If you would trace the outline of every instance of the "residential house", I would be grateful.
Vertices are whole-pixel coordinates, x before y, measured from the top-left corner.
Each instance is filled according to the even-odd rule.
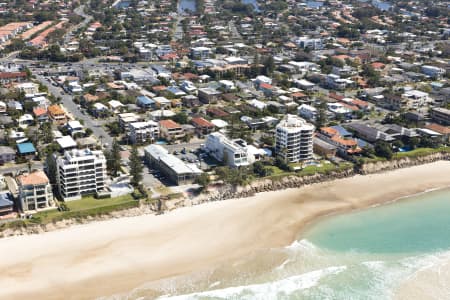
[[[450,125],[450,109],[440,108],[432,108],[431,111],[431,116],[432,120],[440,124],[446,125]]]
[[[433,79],[440,79],[446,72],[446,70],[442,68],[437,67],[428,65],[423,65],[421,68],[422,73],[432,78]]]
[[[298,107],[298,115],[305,119],[314,121],[316,119],[318,112],[316,108],[312,106],[305,104],[303,104]]]
[[[0,102],[0,114],[6,113],[7,111],[7,106],[5,102],[1,101]]]
[[[217,103],[222,93],[220,91],[210,88],[200,88],[202,89],[198,89],[198,97],[201,102],[205,104],[210,104]]]
[[[58,125],[62,125],[66,123],[67,122],[67,118],[65,112],[59,105],[55,104],[48,107],[48,113],[50,118],[54,123]]]
[[[163,109],[170,108],[172,104],[172,102],[168,99],[162,96],[158,96],[160,97],[154,97],[153,99],[156,103],[156,107],[160,109]]]
[[[0,165],[10,162],[14,161],[15,159],[16,152],[13,148],[6,146],[0,146]]]
[[[146,110],[153,109],[157,108],[156,107],[156,103],[155,100],[148,98],[147,96],[141,95],[142,96],[138,96],[137,99],[136,104],[140,107]]]
[[[37,171],[30,173],[21,175],[17,177],[17,182],[19,190],[19,197],[22,211],[26,212],[31,211],[36,211],[49,208],[54,206],[52,188],[50,184],[49,179],[43,171]]]
[[[75,120],[76,121],[71,121],[67,122],[67,128],[72,137],[78,135],[84,135],[84,127],[80,122]]]
[[[129,126],[129,124],[137,122],[142,121],[142,117],[134,113],[120,113],[122,114],[118,114],[118,118],[119,126],[124,130],[128,130]]]
[[[317,136],[318,138],[323,140],[330,144],[336,146],[339,152],[344,155],[349,154],[353,154],[361,152],[361,150],[358,146],[357,141],[349,137],[341,136],[339,131],[332,127],[324,127],[320,129],[320,130]]]
[[[182,126],[172,120],[168,119],[170,120],[163,120],[159,121],[160,133],[161,137],[162,137],[170,141],[176,140],[185,136],[185,133]]]
[[[5,84],[13,82],[20,82],[26,80],[27,76],[26,72],[0,72],[0,83]]]
[[[200,135],[205,135],[211,133],[214,129],[215,128],[214,124],[213,124],[207,120],[201,117],[194,117],[196,118],[192,118],[191,122],[195,128],[195,131]]]
[[[0,216],[9,214],[13,212],[14,206],[13,196],[8,192],[0,192]]]
[[[378,141],[392,142],[396,139],[390,134],[385,133],[375,128],[365,124],[356,122],[354,123],[349,123],[349,124],[345,126],[350,129],[352,131],[354,131],[357,136],[371,143]]]
[[[450,127],[446,126],[443,126],[435,123],[431,123],[426,125],[425,128],[437,132],[442,135],[442,142],[446,144],[449,144],[450,142]]]
[[[21,143],[17,144],[18,152],[20,156],[33,156],[35,155],[37,151],[33,144],[30,142],[23,142],[25,143]]]

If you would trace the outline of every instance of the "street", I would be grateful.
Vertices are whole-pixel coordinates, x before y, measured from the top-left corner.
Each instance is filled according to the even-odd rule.
[[[72,101],[72,95],[62,94],[61,92],[61,88],[53,86],[51,83],[46,80],[46,78],[40,75],[36,75],[37,79],[48,88],[49,92],[55,96],[61,98],[61,102],[67,110],[68,112],[72,114],[75,119],[83,120],[85,128],[89,128],[93,131],[93,135],[102,142],[103,145],[108,144],[107,147],[109,147],[112,145],[113,139],[99,123],[95,121],[89,116],[85,114],[82,114],[80,110],[76,104]]]
[[[12,174],[14,175],[21,171],[28,171],[28,165],[29,164],[25,163],[24,164],[12,165],[1,166],[0,169],[0,174]],[[42,162],[38,161],[33,161],[32,159],[31,164],[31,169],[34,170],[42,170],[44,166]]]

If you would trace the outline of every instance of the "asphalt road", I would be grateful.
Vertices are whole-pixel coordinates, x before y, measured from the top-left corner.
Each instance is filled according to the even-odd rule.
[[[109,148],[112,144],[113,139],[101,125],[101,123],[94,120],[88,115],[82,114],[80,110],[76,104],[72,100],[72,95],[62,94],[61,92],[61,88],[54,86],[49,82],[44,77],[40,75],[36,75],[36,79],[37,79],[43,84],[48,87],[49,92],[53,94],[56,97],[60,97],[62,103],[68,112],[72,114],[74,118],[79,120],[83,120],[85,128],[89,128],[93,131],[93,135],[98,139],[101,140],[102,144],[107,143]]]
[[[92,20],[92,16],[88,15],[84,13],[84,9],[85,5],[80,5],[82,6],[78,6],[74,11],[74,13],[84,18],[84,19],[82,22],[75,26],[64,35],[64,45],[68,44],[73,37],[73,35],[72,34],[81,27],[86,25]],[[89,2],[86,4],[89,5]]]
[[[28,164],[24,164],[8,166],[4,166],[0,167],[0,174],[16,174],[20,171],[28,171]],[[39,161],[32,161],[31,168],[32,170],[36,169],[37,170],[42,170],[43,168],[43,163]]]

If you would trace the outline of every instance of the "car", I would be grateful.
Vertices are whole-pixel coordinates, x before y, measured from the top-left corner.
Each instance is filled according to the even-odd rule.
[[[179,152],[175,150],[173,153],[174,155],[178,155],[179,153]]]
[[[186,154],[186,149],[184,147],[181,151],[182,154]]]

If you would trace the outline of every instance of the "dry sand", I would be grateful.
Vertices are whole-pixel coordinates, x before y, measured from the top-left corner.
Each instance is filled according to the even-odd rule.
[[[0,263],[0,299],[91,299],[95,297],[127,292],[146,282],[202,269],[226,261],[242,257],[258,249],[288,245],[296,238],[306,223],[326,214],[369,206],[427,190],[450,185],[450,161],[434,163],[380,174],[353,177],[301,188],[259,194],[251,198],[210,203],[190,208],[183,208],[162,216],[149,215],[104,221],[37,235],[7,238],[0,240],[0,252],[2,256]]]

